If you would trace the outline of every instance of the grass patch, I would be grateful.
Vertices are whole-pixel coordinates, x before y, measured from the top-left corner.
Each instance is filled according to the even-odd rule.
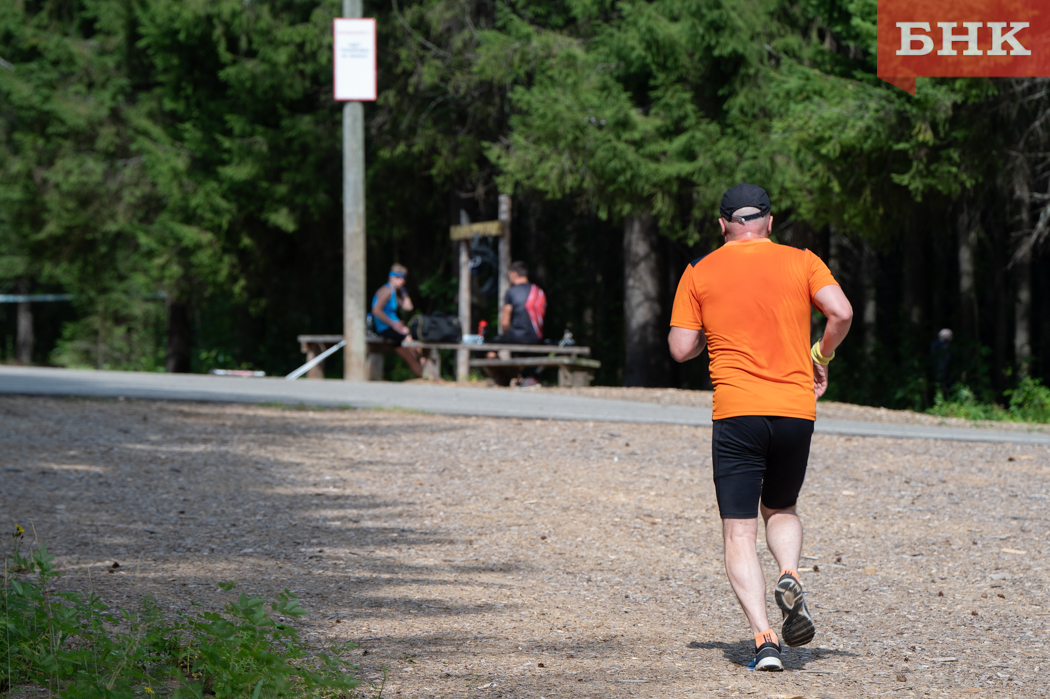
[[[977,421],[982,420],[1024,422],[1044,424],[1050,423],[1050,388],[1046,387],[1037,379],[1026,377],[1020,381],[1017,388],[1004,392],[1009,401],[1005,407],[996,403],[980,401],[969,387],[962,385],[957,386],[949,398],[945,398],[939,390],[936,396],[934,405],[925,412],[944,417],[954,417]]]
[[[434,415],[429,411],[398,406],[377,406],[364,409],[374,412],[384,412],[399,413],[419,415]]]
[[[58,590],[59,575],[45,546],[24,547],[23,530],[17,528],[11,553],[6,557],[0,603],[0,693],[35,686],[67,699],[128,699],[166,695],[177,699],[307,697],[335,698],[357,696],[352,690],[361,683],[352,676],[357,668],[339,657],[354,647],[349,643],[317,650],[307,649],[295,628],[280,621],[284,618],[300,618],[306,613],[288,590],[267,608],[265,601],[242,593],[219,614],[199,608],[191,613],[178,613],[174,621],[166,619],[152,597],[143,598],[138,612],[112,611],[94,594]],[[236,583],[222,583],[224,590],[232,591]]]
[[[261,407],[274,408],[287,411],[306,412],[325,412],[330,409],[339,410],[354,410],[353,406],[345,405],[345,404],[333,407],[320,405],[308,404],[303,402],[295,403],[288,403],[272,401],[255,404]]]

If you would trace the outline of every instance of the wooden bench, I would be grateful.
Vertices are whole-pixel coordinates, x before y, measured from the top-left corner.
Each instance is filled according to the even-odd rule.
[[[367,355],[367,370],[369,380],[382,380],[383,374],[383,355],[395,350],[395,346],[385,338],[377,336],[371,336],[366,339]],[[301,335],[296,338],[301,347],[301,351],[306,355],[306,362],[311,361],[328,348],[342,341],[344,337],[340,335]],[[310,379],[324,379],[325,360],[310,369],[305,376]]]
[[[499,354],[499,358],[471,358],[470,367],[484,368],[498,385],[508,385],[521,368],[532,366],[543,367],[558,366],[559,386],[589,386],[595,372],[601,365],[599,361],[587,358],[591,348],[583,346],[530,345],[487,343],[481,345],[460,343],[428,343],[406,340],[404,346],[421,348],[427,351],[429,363],[435,367],[435,375],[440,376],[440,361],[439,350],[467,350],[473,353],[486,353],[494,351]],[[521,357],[512,357],[511,353],[547,356]]]
[[[587,357],[590,353],[590,347],[576,346],[499,344],[429,343],[406,339],[402,346],[423,349],[423,377],[432,380],[439,380],[441,376],[441,350],[467,350],[474,353],[498,352],[499,358],[472,358],[469,366],[486,369],[498,384],[508,385],[512,376],[525,367],[558,367],[559,386],[589,386],[594,373],[601,365],[599,361]],[[367,339],[367,363],[369,380],[382,380],[384,354],[394,351],[395,345],[384,338],[373,335]],[[328,348],[344,340],[342,335],[301,335],[296,338],[309,362]],[[307,378],[324,378],[324,361],[307,372]],[[512,357],[511,353],[537,355],[529,357]]]
[[[602,366],[599,361],[587,358],[566,356],[555,356],[553,357],[524,357],[504,359],[500,358],[483,358],[470,360],[470,367],[486,368],[496,383],[500,385],[509,385],[511,380],[525,367],[558,367],[558,386],[563,387],[585,387],[590,385],[594,372]]]
[[[380,336],[372,335],[366,338],[366,362],[368,381],[379,381],[383,380],[383,355],[392,352],[396,349],[395,344]],[[311,361],[328,348],[345,339],[342,335],[299,335],[297,339],[306,358],[306,362]],[[440,358],[436,349],[423,357],[423,377],[432,380],[440,380]],[[305,378],[314,379],[324,379],[324,361],[323,361],[308,371]],[[418,346],[421,344],[408,341],[403,346]]]

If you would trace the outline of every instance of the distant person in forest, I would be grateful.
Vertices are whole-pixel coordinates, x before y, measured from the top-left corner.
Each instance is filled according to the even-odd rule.
[[[953,333],[952,329],[945,328],[939,331],[937,339],[932,342],[930,348],[930,356],[932,373],[934,385],[941,391],[943,396],[947,398],[953,386],[952,373],[952,366],[953,354],[951,348]]]
[[[499,334],[492,339],[492,343],[531,345],[543,342],[543,327],[547,304],[545,293],[536,284],[529,282],[528,269],[524,262],[516,261],[509,266],[508,273],[509,288],[505,296],[499,319]],[[517,386],[522,387],[536,385],[539,368],[524,368]],[[497,357],[497,352],[489,352],[487,356],[493,358]]]
[[[414,311],[414,305],[405,288],[408,269],[399,264],[393,264],[389,273],[387,282],[377,290],[372,300],[371,313],[376,333],[394,344],[396,353],[405,360],[412,372],[418,377],[422,376],[421,351],[416,348],[407,348],[400,345],[409,334],[409,328],[399,319],[398,310],[409,312]]]
[[[668,340],[672,357],[681,363],[698,356],[707,346],[714,389],[712,449],[713,478],[723,529],[726,571],[732,587],[755,636],[754,670],[782,671],[780,639],[770,626],[766,609],[766,586],[756,547],[759,513],[765,522],[765,540],[781,571],[773,593],[783,616],[782,639],[789,646],[807,645],[815,636],[815,624],[808,610],[798,572],[804,533],[795,509],[807,468],[817,400],[828,387],[828,364],[851,327],[852,307],[825,264],[812,252],[776,244],[769,239],[773,221],[768,193],[756,185],[744,184],[729,189],[722,198],[719,222],[726,244],[689,264],[677,288]],[[823,338],[809,348],[811,303],[828,316]],[[718,587],[711,583],[704,595],[719,595]]]

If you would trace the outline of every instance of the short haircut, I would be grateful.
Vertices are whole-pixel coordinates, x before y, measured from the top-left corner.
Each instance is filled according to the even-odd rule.
[[[406,276],[408,272],[407,268],[400,264],[394,263],[390,270],[390,275]]]
[[[508,272],[512,272],[522,277],[528,278],[528,267],[524,262],[520,261],[515,261],[508,267]]]

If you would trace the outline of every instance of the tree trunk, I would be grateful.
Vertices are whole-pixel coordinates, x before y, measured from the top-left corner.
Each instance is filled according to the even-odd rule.
[[[192,330],[189,307],[185,302],[169,298],[167,306],[168,316],[168,330],[166,364],[166,371],[170,373],[190,373],[191,336]]]
[[[98,324],[96,338],[96,370],[103,370],[105,367],[105,308],[104,303],[100,301],[98,308]]]
[[[1003,229],[1002,222],[997,222],[994,229],[990,263],[993,269],[992,282],[993,334],[993,373],[992,380],[994,389],[999,392],[1007,388],[1006,375],[1010,312],[1009,305],[1009,286],[1006,272],[1009,259],[1008,238]]]
[[[624,290],[625,346],[624,386],[659,386],[665,383],[668,351],[665,345],[666,329],[661,327],[662,312],[661,301],[661,279],[658,248],[658,235],[651,215],[647,212],[626,217],[624,228]]]
[[[1018,378],[1028,375],[1031,356],[1030,320],[1031,302],[1031,247],[1027,245],[1027,237],[1031,231],[1031,173],[1026,162],[1018,162],[1019,167],[1015,172],[1015,196],[1019,203],[1021,231],[1013,235],[1013,249],[1009,269],[1014,281],[1014,362]]]
[[[921,215],[917,210],[913,215],[912,227],[906,232],[903,247],[904,255],[903,286],[903,300],[906,317],[911,326],[912,332],[920,330],[925,319],[924,309],[925,289],[925,278],[923,241],[928,232],[921,219]]]
[[[861,314],[863,329],[864,350],[869,360],[874,359],[877,334],[877,298],[878,256],[874,249],[866,242],[861,241],[861,271],[862,303]]]
[[[1026,250],[1018,258],[1013,267],[1013,276],[1015,280],[1014,325],[1014,358],[1018,377],[1028,376],[1032,354],[1031,349],[1031,304],[1032,300],[1031,281],[1031,250]]]
[[[34,346],[33,315],[31,303],[27,301],[22,301],[17,304],[17,326],[16,349],[16,358],[19,363],[26,365],[32,364]],[[28,295],[31,288],[28,282],[22,281],[17,286],[18,294]]]
[[[974,226],[967,205],[963,203],[957,219],[957,229],[959,280],[959,332],[965,339],[973,341],[978,340],[978,305],[975,284],[974,246],[975,240]]]
[[[846,238],[840,234],[835,226],[829,226],[828,237],[828,254],[827,261],[828,267],[834,277],[841,284],[843,280],[843,275],[844,267],[842,258],[844,250],[848,244]]]

